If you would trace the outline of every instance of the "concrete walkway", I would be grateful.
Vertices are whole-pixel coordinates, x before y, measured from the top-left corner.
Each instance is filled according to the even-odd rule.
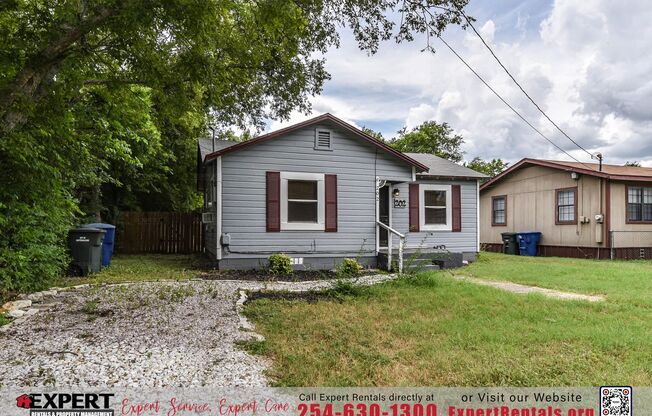
[[[551,298],[566,300],[578,300],[594,302],[604,301],[604,297],[600,296],[580,294],[549,289],[525,285],[510,282],[486,280],[464,276],[454,275],[453,277],[458,280],[467,281],[475,284],[492,287],[518,294],[538,293]]]

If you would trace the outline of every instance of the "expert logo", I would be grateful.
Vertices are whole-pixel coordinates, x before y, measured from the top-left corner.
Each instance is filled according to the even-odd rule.
[[[110,408],[110,402],[114,394],[108,393],[33,393],[31,394],[22,394],[16,398],[16,406],[23,409],[28,409],[31,416],[114,416],[114,410]]]

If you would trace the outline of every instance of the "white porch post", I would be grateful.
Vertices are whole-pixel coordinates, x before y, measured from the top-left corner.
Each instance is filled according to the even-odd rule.
[[[403,258],[404,240],[406,239],[402,236],[399,240],[398,257],[399,255],[398,268],[399,274],[402,274],[403,270]]]

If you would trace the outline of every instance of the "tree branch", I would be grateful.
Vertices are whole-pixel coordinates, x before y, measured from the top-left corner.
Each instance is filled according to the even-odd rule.
[[[0,112],[1,130],[6,133],[10,132],[24,121],[26,115],[10,111],[11,107],[20,98],[24,98],[31,102],[35,102],[43,95],[38,93],[43,84],[49,82],[58,72],[60,64],[65,58],[70,48],[84,36],[109,18],[117,13],[117,9],[104,8],[99,10],[97,14],[83,21],[78,25],[67,30],[59,37],[51,42],[31,58],[0,93]]]

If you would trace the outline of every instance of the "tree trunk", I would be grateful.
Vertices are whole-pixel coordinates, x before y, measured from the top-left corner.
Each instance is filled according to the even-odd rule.
[[[59,70],[61,62],[67,57],[71,47],[85,35],[93,30],[116,13],[117,9],[100,9],[96,15],[80,22],[78,25],[68,30],[58,38],[54,40],[30,59],[14,78],[0,93],[0,132],[9,133],[26,122],[28,116],[23,112],[14,108],[15,104],[19,101],[29,104],[34,104],[47,95],[47,87]]]

